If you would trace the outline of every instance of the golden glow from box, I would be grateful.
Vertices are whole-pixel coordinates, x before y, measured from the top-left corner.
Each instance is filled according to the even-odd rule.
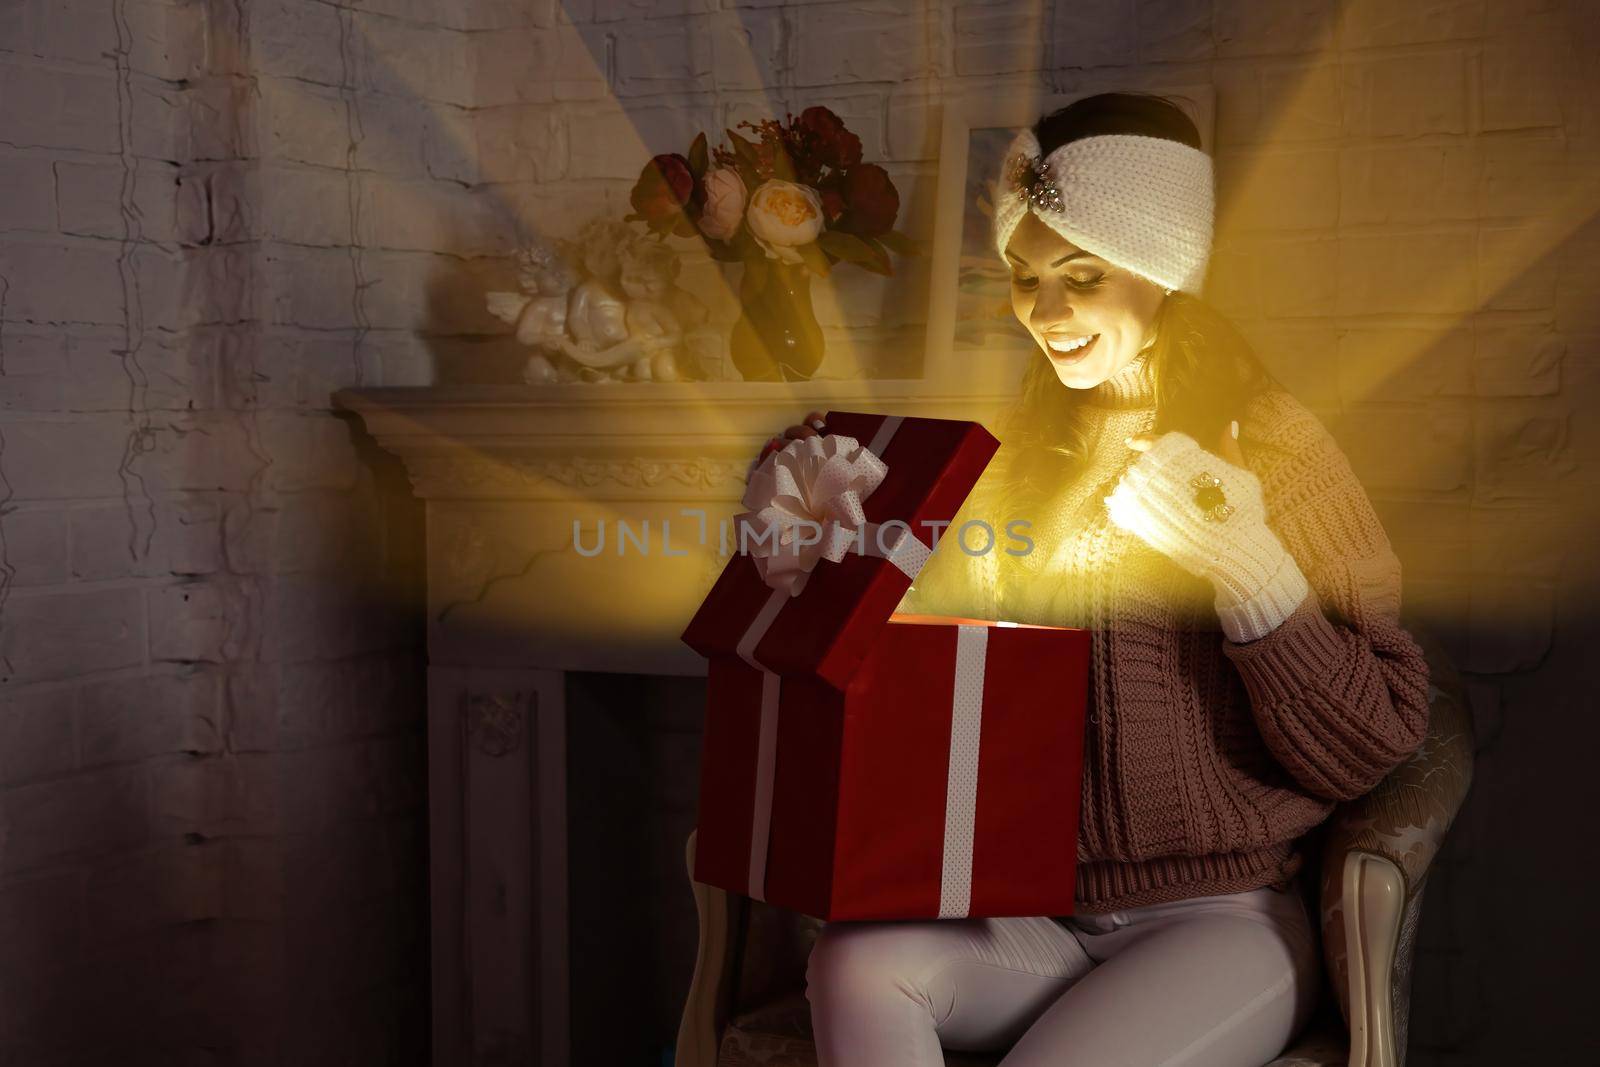
[[[1519,306],[1513,290],[1600,212],[1600,168],[1570,165],[1560,192],[1536,214],[1482,227],[1475,249],[1450,272],[1406,273],[1404,264],[1373,263],[1363,231],[1335,226],[1286,241],[1270,206],[1295,202],[1295,162],[1320,143],[1306,132],[1324,122],[1328,167],[1339,167],[1347,144],[1338,94],[1328,92],[1327,79],[1345,79],[1345,56],[1331,30],[1323,54],[1296,56],[1254,80],[1226,90],[1229,108],[1260,111],[1251,145],[1206,145],[1218,158],[1217,219],[1210,277],[1236,289],[1225,297],[1209,284],[1207,295],[1226,305],[1268,364],[1291,389],[1321,398],[1336,396],[1339,410],[1316,412],[1348,448],[1339,424],[1345,411],[1384,401],[1395,378],[1422,370],[1443,339],[1464,330],[1476,335],[1479,314]],[[418,70],[386,70],[387,80],[409,80],[434,129],[483,170],[475,187],[485,198],[483,221],[521,240],[546,232],[566,237],[578,199],[586,211],[623,213],[634,169],[602,180],[558,180],[535,192],[518,172],[496,173],[493,166],[514,167],[508,152],[488,167],[480,150],[484,111],[430,103]],[[849,272],[813,280],[813,298],[830,350],[824,373],[841,377],[860,365],[855,330],[837,328],[848,322],[892,323],[899,315],[894,305],[923,306],[925,274],[912,268],[887,279]],[[1439,528],[1430,573],[1460,576],[1419,590],[1433,610],[1469,615],[1480,601],[1502,613],[1514,599],[1470,588],[1480,533],[1476,522],[1465,531]],[[741,89],[735,102],[707,105],[707,118],[687,125],[711,135],[744,119],[776,118],[815,102],[838,103],[829,89],[764,89]],[[349,158],[352,263],[359,262],[368,178],[359,171],[363,155],[395,148],[373,142],[399,127],[360,121],[361,98],[350,74],[339,91],[352,136]],[[1033,1],[1008,8],[1007,23],[1033,27],[1019,33],[1019,71],[1033,70],[1051,52],[1040,43],[1070,33],[1075,7]],[[731,326],[739,307],[732,280],[686,240],[673,240],[684,254],[683,283],[707,301],[715,320]],[[659,121],[660,107],[649,96],[621,98],[610,93],[571,104],[575,114],[607,110],[637,117],[610,153],[642,164],[653,152],[638,125]],[[935,176],[926,162],[894,169],[906,192],[900,226],[913,234],[930,231]],[[675,574],[658,559],[651,590],[629,589],[672,619],[703,592],[703,575]],[[761,441],[733,422],[734,406],[707,402],[698,410],[696,431],[723,448],[733,436],[753,455]],[[715,66],[745,85],[762,85],[767,61],[730,46],[750,34],[721,33],[716,38]],[[582,39],[558,4],[553,26],[523,32],[564,35],[563,65],[586,64],[596,84],[606,83],[605,57],[582,56]],[[446,210],[428,195],[431,182],[385,181],[377,174],[391,209],[431,215]],[[1396,456],[1412,450],[1398,442],[1417,433],[1452,403],[1448,399],[1395,411]],[[1403,284],[1404,298],[1391,307],[1363,306],[1361,279],[1374,270]],[[908,34],[899,46],[919,50],[919,69],[949,69],[943,33]],[[306,122],[319,121],[327,102],[309,83],[283,77],[278,100],[302,91]],[[378,14],[335,9],[352,46]],[[1490,457],[1515,443],[1493,439],[1492,426],[1474,424],[1472,447]],[[998,89],[1043,102],[1046,78],[1016,75],[1017,87]],[[615,519],[617,514],[574,491],[574,514]],[[1268,312],[1259,296],[1269,289],[1282,307],[1298,286],[1304,298],[1291,311]],[[1095,73],[1073,70],[1061,76],[1092,91],[1100,85]],[[767,388],[794,393],[796,416],[809,402],[798,397],[804,383],[767,383]],[[683,130],[650,139],[662,151],[687,143]],[[1427,229],[1428,222],[1383,223],[1385,235]],[[1483,152],[1483,138],[1474,131],[1460,142],[1475,161]],[[371,41],[359,49],[368,65],[387,62]],[[361,328],[352,344],[358,365],[370,331]],[[1479,175],[1479,183],[1517,181],[1513,173]],[[713,12],[712,20],[738,21],[740,9]],[[1494,356],[1475,340],[1474,361]],[[838,291],[838,277],[853,277],[848,294]],[[460,219],[442,218],[441,228],[468,226]],[[897,337],[885,326],[871,345]],[[997,92],[993,78],[971,91]],[[1472,505],[1479,493],[1470,481],[1464,488]],[[1527,78],[1556,77],[1556,72],[1528,71]],[[363,322],[357,286],[355,322]],[[1339,4],[1323,17],[1342,19]],[[367,285],[385,284],[375,270]],[[1290,320],[1323,319],[1303,327]]]

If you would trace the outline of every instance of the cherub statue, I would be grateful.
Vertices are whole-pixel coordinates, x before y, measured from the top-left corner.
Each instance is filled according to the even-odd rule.
[[[579,280],[578,272],[570,261],[571,249],[560,240],[537,240],[518,256],[518,280],[523,293],[493,292],[486,294],[487,308],[491,314],[515,327],[517,340],[524,345],[537,348],[558,347],[561,340],[566,337],[570,293]]]
[[[709,315],[703,303],[674,282],[682,266],[674,252],[662,243],[640,236],[624,223],[596,218],[583,226],[576,241],[539,243],[519,256],[519,281],[527,294],[489,293],[489,311],[517,327],[517,340],[538,349],[523,371],[528,382],[640,380],[671,380],[706,377],[685,342],[685,331],[704,325]],[[581,275],[570,268],[573,262],[581,263]]]

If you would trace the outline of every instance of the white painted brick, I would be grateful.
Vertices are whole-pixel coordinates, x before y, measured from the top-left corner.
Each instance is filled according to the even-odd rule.
[[[85,685],[80,691],[78,708],[83,764],[87,766],[136,761],[152,757],[186,754],[218,754],[222,747],[219,725],[220,683],[218,677],[197,670]]]
[[[178,235],[177,208],[180,173],[176,167],[152,161],[138,161],[130,176],[118,159],[101,162],[58,161],[53,168],[59,229],[66,234],[119,238],[135,237],[158,242],[174,241]]]
[[[954,72],[964,77],[1041,70],[1045,64],[1046,45],[1053,9],[1042,5],[997,5],[966,2],[955,7],[953,29]],[[1099,23],[1095,9],[1086,5],[1076,5],[1070,10],[1054,14],[1054,18],[1062,23],[1056,38],[1075,39],[1080,32],[1093,33],[1091,27]]]
[[[898,82],[914,76],[933,73],[934,61],[928,42],[929,27],[924,6],[909,0],[856,0],[846,3],[807,6],[791,10],[795,33],[793,83],[808,86],[856,82]]]
[[[130,768],[96,772],[9,790],[2,801],[8,830],[7,848],[0,856],[0,869],[9,874],[50,861],[136,845],[147,839],[148,795],[142,769]]]
[[[886,108],[885,158],[901,161],[938,159],[944,110],[935,82],[914,82],[895,86],[889,92]]]
[[[476,132],[477,113],[450,107],[437,107],[429,111],[422,133],[424,160],[428,175],[436,179],[472,184],[485,180],[480,166]]]
[[[600,99],[610,96],[611,35],[615,27],[561,25],[545,29],[529,29],[484,35],[474,41],[475,74],[474,99],[476,106],[485,107],[515,103],[541,103]]]
[[[271,302],[269,312],[273,323],[325,329],[336,329],[354,325],[355,287],[351,257],[342,249],[314,249],[278,245],[269,247],[261,262],[262,279]]]
[[[345,27],[349,17],[337,7],[311,0],[257,0],[250,5],[249,31],[252,66],[258,73],[274,77],[300,79],[328,86],[355,84],[355,66],[360,62],[361,42],[369,24],[384,21],[379,19],[358,19],[356,30],[347,37]]]
[[[779,11],[722,12],[709,20],[712,55],[712,76],[717,89],[760,90],[781,80],[785,62],[783,16]]]
[[[359,175],[353,177],[344,171],[302,166],[270,166],[263,168],[256,186],[261,192],[250,204],[254,212],[251,235],[298,244],[326,247],[350,244],[352,182],[359,183]]]
[[[289,79],[261,77],[256,80],[258,117],[262,124],[262,148],[264,156],[337,168],[345,168],[350,149],[351,132],[347,124],[346,104],[338,90]],[[381,136],[381,131],[373,130],[371,136]]]
[[[53,178],[49,159],[5,153],[0,155],[0,230],[29,230],[47,232],[55,230],[55,206]]]
[[[673,94],[710,91],[714,86],[713,71],[712,25],[707,18],[648,20],[627,24],[615,31],[616,90],[620,97],[643,96],[669,92]]]
[[[223,855],[206,847],[172,843],[153,852],[147,852],[109,865],[96,867],[87,879],[85,913],[89,920],[87,933],[93,944],[117,943],[137,936],[158,937],[172,927],[220,918],[223,913]]]
[[[1398,4],[1383,0],[1350,0],[1339,5],[1341,44],[1346,48],[1355,48],[1424,43],[1477,38],[1483,36],[1485,0],[1433,0],[1419,4]]]
[[[76,732],[77,689],[57,688],[13,697],[0,703],[0,785],[10,785],[73,770],[78,766]]]
[[[38,146],[110,153],[118,149],[116,89],[113,77],[76,70],[61,70],[0,55],[0,141],[17,148]]]
[[[573,109],[569,119],[570,161],[569,177],[576,179],[604,177],[624,179],[631,183],[651,156],[666,152],[686,153],[695,136],[704,130],[709,140],[716,131],[716,113],[710,105],[680,103],[672,106],[636,105],[624,112],[610,107],[600,111]]]
[[[425,128],[428,114],[443,105],[394,96],[368,95],[357,100],[357,143],[354,156],[355,166],[362,169],[425,177],[427,168],[420,131]],[[341,152],[341,161],[335,165],[344,166]]]
[[[1474,376],[1475,392],[1480,396],[1546,396],[1556,394],[1560,389],[1562,364],[1567,348],[1565,339],[1540,327],[1480,325],[1477,330]]]
[[[1340,401],[1347,405],[1376,401],[1424,401],[1437,397],[1463,397],[1472,395],[1475,354],[1474,333],[1469,323],[1446,329],[1421,329],[1389,326],[1346,329],[1339,336],[1336,363]]]
[[[1521,216],[1542,214],[1552,209],[1567,188],[1568,175],[1565,140],[1558,132],[1496,134],[1483,139],[1483,167],[1478,200],[1479,212],[1486,217]]]
[[[1494,41],[1484,47],[1481,64],[1480,87],[1481,127],[1486,130],[1518,129],[1561,125],[1562,118],[1561,85],[1556,74],[1565,70],[1566,58],[1557,40],[1537,37]]]
[[[719,0],[593,0],[593,21],[598,22],[610,22],[645,19],[669,21],[679,21],[683,16],[714,12],[720,7]]]
[[[85,497],[121,497],[123,485],[117,474],[131,433],[127,417],[109,417],[88,419],[8,421],[5,426],[5,465],[14,500],[67,500]]]
[[[567,111],[562,107],[518,105],[485,110],[474,116],[473,130],[478,162],[478,180],[494,183],[556,181],[567,175],[569,166],[569,138],[586,145],[601,156],[622,151],[626,142],[613,143],[605,135],[605,131],[573,117],[575,135],[568,132]],[[573,144],[571,159],[575,165],[577,144]]]
[[[1498,399],[1479,408],[1474,419],[1472,499],[1478,504],[1553,501],[1563,493],[1572,491],[1570,476],[1574,473],[1571,416],[1544,399]]]
[[[1453,143],[1418,145],[1384,145],[1365,148],[1353,146],[1342,149],[1337,158],[1340,199],[1340,221],[1345,224],[1412,222],[1477,218],[1478,212],[1476,201],[1482,162],[1478,144],[1465,140]]]
[[[434,101],[466,106],[474,104],[474,79],[469,60],[468,39],[465,35],[379,17],[356,16],[354,45],[360,48],[363,85],[377,92],[414,100]]]
[[[1269,316],[1296,317],[1326,314],[1329,307],[1334,306],[1339,287],[1338,260],[1338,244],[1333,239],[1306,239],[1263,242],[1255,281],[1263,311]]]
[[[53,509],[19,509],[0,517],[0,540],[4,546],[5,559],[11,570],[9,583],[18,586],[59,584],[67,579],[67,518],[65,512]]]
[[[1307,151],[1253,151],[1246,153],[1220,153],[1215,160],[1217,190],[1224,224],[1231,227],[1285,231],[1332,227],[1340,222],[1339,154],[1330,150]]]
[[[266,462],[249,440],[250,428],[225,413],[190,415],[161,414],[151,418],[140,453],[129,463],[130,470],[142,479],[145,493],[153,497],[172,492],[244,491],[252,478]]]
[[[221,582],[195,580],[146,590],[150,640],[150,656],[153,661],[201,662],[221,664],[230,658],[226,645],[230,617],[240,606]]]
[[[1218,54],[1225,57],[1290,55],[1311,52],[1329,54],[1335,47],[1337,6],[1324,0],[1283,0],[1277,3],[1263,4],[1250,0],[1215,0],[1214,25]]]
[[[122,323],[122,284],[117,265],[117,245],[110,242],[12,234],[0,248],[0,276],[7,278],[6,313],[8,319],[42,322],[75,322]]]
[[[1468,413],[1439,405],[1367,404],[1347,411],[1338,424],[1337,439],[1362,484],[1369,492],[1426,490],[1444,492],[1473,484],[1472,420]],[[1406,448],[1394,448],[1393,428],[1399,420],[1407,426]]]
[[[31,46],[32,54],[49,59],[64,59],[87,64],[106,64],[108,54],[115,52],[119,46],[117,23],[114,12],[91,0],[54,0],[50,3],[35,5]],[[128,11],[125,20],[130,26],[140,21],[138,17],[149,12]]]
[[[1241,329],[1262,361],[1293,395],[1313,410],[1338,410],[1340,406],[1339,377],[1341,362],[1339,351],[1340,331],[1321,323],[1277,323],[1258,320],[1249,324],[1240,324]]]
[[[216,500],[205,497],[164,497],[152,500],[147,507],[135,505],[141,512],[140,532],[151,529],[148,539],[137,535],[125,504],[96,505],[74,508],[69,513],[71,576],[79,580],[100,580],[117,578],[212,574],[221,566],[221,538],[220,509]],[[148,511],[154,509],[153,530]]]
[[[1338,242],[1338,284],[1337,315],[1368,315],[1384,313],[1420,313],[1463,314],[1476,308],[1474,272],[1476,237],[1470,230],[1424,233],[1341,237]]]
[[[0,655],[7,666],[5,681],[18,682],[71,678],[95,672],[135,666],[143,662],[145,647],[144,611],[139,590],[113,589],[79,593],[13,593],[6,602],[7,625],[0,634]]]
[[[329,409],[333,391],[356,385],[359,377],[352,335],[316,333],[305,334],[273,332],[248,345],[220,331],[217,345],[230,407],[258,409]]]
[[[261,657],[270,662],[287,663],[340,660],[354,655],[410,646],[414,640],[414,623],[410,615],[381,604],[356,599],[317,575],[280,576],[263,583]]]
[[[1555,307],[1560,264],[1548,224],[1509,228],[1484,226],[1479,229],[1477,271],[1479,305],[1486,310],[1535,310]]]
[[[1330,65],[1307,66],[1265,61],[1244,65],[1218,66],[1215,79],[1217,98],[1216,137],[1219,144],[1263,144],[1280,145],[1287,142],[1332,140],[1341,136],[1342,117],[1340,68]]]
[[[1467,75],[1464,52],[1380,56],[1364,62],[1354,61],[1343,66],[1344,132],[1353,137],[1414,137],[1430,133],[1463,134],[1467,132]]]
[[[1053,70],[1121,65],[1134,62],[1137,50],[1137,32],[1133,0],[1108,0],[1094,5],[1051,5],[1050,24],[1046,30],[1052,42],[1048,57]]]
[[[433,322],[454,323],[464,321],[458,316],[468,311],[475,313],[483,306],[483,287],[473,272],[482,268],[446,257],[423,252],[377,251],[363,255],[364,273],[370,284],[362,296],[368,323],[375,328],[420,329]]]
[[[1209,59],[1215,52],[1211,0],[1142,0],[1138,3],[1137,18],[1138,50],[1140,59],[1146,62],[1178,62]]]
[[[274,460],[267,473],[268,483],[275,491],[286,492],[309,489],[350,489],[358,476],[359,466],[350,438],[351,430],[344,422],[324,415],[276,413],[257,416],[256,427],[265,450]]]

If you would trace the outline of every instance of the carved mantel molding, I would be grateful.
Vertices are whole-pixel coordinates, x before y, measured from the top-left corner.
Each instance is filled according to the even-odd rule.
[[[575,493],[608,498],[735,500],[742,492],[745,467],[764,439],[812,409],[888,411],[898,414],[990,421],[1008,398],[928,385],[918,380],[792,382],[788,383],[629,383],[534,386],[473,386],[342,390],[334,396],[336,405],[358,414],[380,445],[404,459],[418,495],[426,499],[570,499]]]

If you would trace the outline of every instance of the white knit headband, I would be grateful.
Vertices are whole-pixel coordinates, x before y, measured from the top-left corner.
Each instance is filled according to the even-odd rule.
[[[996,187],[994,226],[997,251],[1004,260],[1006,245],[1025,212],[1030,210],[1067,241],[1168,289],[1198,293],[1204,277],[1212,241],[1214,218],[1213,168],[1210,156],[1181,142],[1139,135],[1123,134],[1090,136],[1058,146],[1041,164],[1040,145],[1031,127],[1021,130],[1008,148]]]

